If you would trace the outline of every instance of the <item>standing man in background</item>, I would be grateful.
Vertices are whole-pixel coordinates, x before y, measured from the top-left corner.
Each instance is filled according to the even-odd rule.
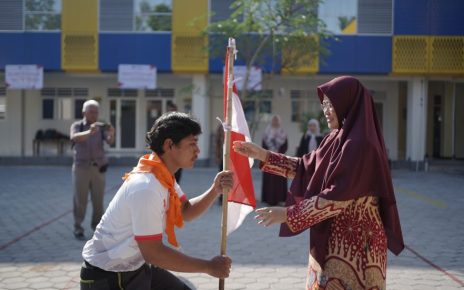
[[[74,231],[75,238],[81,240],[85,240],[84,230],[81,224],[85,218],[88,196],[90,190],[93,210],[91,221],[91,226],[94,231],[103,214],[103,198],[105,186],[105,173],[107,169],[108,163],[104,150],[104,142],[110,145],[114,143],[114,127],[110,124],[105,124],[97,121],[99,116],[99,103],[94,100],[88,100],[83,105],[83,119],[72,124],[70,130],[70,138],[73,143],[73,165],[72,169],[74,194],[73,199]]]

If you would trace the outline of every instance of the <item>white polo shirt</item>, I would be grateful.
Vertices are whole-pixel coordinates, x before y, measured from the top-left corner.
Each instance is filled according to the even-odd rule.
[[[92,265],[108,271],[118,272],[131,271],[138,269],[145,263],[137,244],[136,240],[161,240],[165,229],[166,217],[166,212],[169,206],[169,191],[161,185],[152,173],[138,173],[132,175],[120,188],[112,200],[101,220],[91,240],[87,241],[83,249],[82,255],[85,260]],[[186,198],[179,185],[175,182],[175,190],[183,202]]]

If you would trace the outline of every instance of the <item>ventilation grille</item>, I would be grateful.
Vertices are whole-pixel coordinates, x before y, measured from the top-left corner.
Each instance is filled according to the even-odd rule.
[[[100,0],[100,31],[133,31],[133,15],[134,5],[133,0]]]
[[[445,74],[464,74],[464,37],[441,37],[399,36],[394,38],[393,57],[393,72],[398,73]]]
[[[113,88],[109,88],[107,91],[108,98],[109,97],[137,97],[138,95],[138,90],[134,89],[125,89]]]
[[[0,30],[23,30],[23,1],[15,0],[0,0]]]
[[[160,88],[160,89],[149,90],[145,90],[145,97],[174,97],[174,89],[164,89]]]
[[[63,35],[63,68],[67,70],[94,70],[98,68],[97,51],[97,39],[96,35]]]
[[[4,87],[0,87],[0,96],[6,96],[6,88]]]
[[[392,0],[358,0],[358,33],[388,34],[392,33]]]
[[[205,37],[189,36],[173,36],[173,40],[172,63],[173,70],[177,72],[207,72],[208,68],[208,60],[206,51],[207,44],[207,40]]]
[[[290,93],[290,97],[291,99],[295,99],[310,98],[312,96],[310,91],[304,90],[291,90]]]
[[[432,37],[431,46],[430,72],[434,73],[464,73],[464,37]]]
[[[88,88],[45,88],[41,89],[41,96],[46,97],[56,97],[54,96],[63,97],[87,97],[88,95]]]
[[[428,41],[427,37],[411,36],[403,36],[394,38],[393,61],[393,71],[399,73],[426,73],[428,70]]]

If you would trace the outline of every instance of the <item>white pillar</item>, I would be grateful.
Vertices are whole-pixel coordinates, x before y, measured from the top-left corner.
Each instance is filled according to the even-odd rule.
[[[206,165],[206,162],[209,157],[209,145],[210,131],[209,122],[210,118],[209,113],[209,99],[207,95],[207,80],[206,75],[198,74],[194,74],[192,82],[193,82],[192,101],[192,115],[200,122],[202,129],[202,133],[199,137],[199,145],[200,149],[199,160],[201,164],[202,160]]]
[[[421,164],[424,160],[426,149],[426,145],[427,99],[428,91],[427,93],[428,84],[427,79],[417,77],[408,81],[407,115],[406,159],[417,164]]]

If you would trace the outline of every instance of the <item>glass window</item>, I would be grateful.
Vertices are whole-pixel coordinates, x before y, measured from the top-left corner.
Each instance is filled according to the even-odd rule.
[[[246,122],[251,122],[254,118],[256,109],[255,108],[255,101],[253,100],[248,100],[243,103],[243,107],[246,120],[248,121]]]
[[[291,121],[294,122],[299,122],[301,119],[303,113],[303,109],[302,100],[298,99],[292,99],[291,102]]]
[[[76,99],[74,102],[74,119],[81,119],[83,118],[82,111],[83,105],[86,100],[87,99]]]
[[[73,117],[73,112],[72,107],[73,103],[71,98],[59,98],[58,101],[58,118],[62,120],[71,120]]]
[[[243,102],[243,106],[245,117],[248,122],[250,122],[254,121],[256,117],[259,117],[263,115],[271,114],[272,112],[272,101],[270,97],[265,95],[264,95],[252,97],[254,99],[247,100]]]
[[[171,31],[172,21],[172,0],[134,0],[135,24],[135,30],[138,31],[150,32],[151,31]]]
[[[357,11],[358,0],[333,0],[320,3],[318,11],[318,15],[321,20],[326,24],[326,29],[331,32],[335,34],[356,33]]]
[[[464,123],[464,83],[456,83],[455,86],[454,114],[454,133],[453,131],[454,137],[454,156],[460,159],[464,159],[464,130],[462,130],[462,126]]]
[[[264,113],[268,114],[272,113],[272,105],[271,100],[260,100],[259,103],[259,111],[260,113]]]
[[[392,0],[331,0],[325,1],[319,5],[318,12],[318,16],[325,24],[327,30],[335,34],[392,34],[392,13],[393,7]]]
[[[7,106],[6,101],[6,96],[4,96],[0,95],[0,120],[6,118],[6,110]]]
[[[147,121],[146,132],[150,131],[155,121],[160,117],[163,112],[162,107],[162,101],[160,100],[149,100],[151,101],[147,101],[146,112],[146,119]]]
[[[54,99],[43,99],[42,102],[42,118],[45,119],[53,119],[54,117]]]
[[[25,0],[25,29],[28,30],[42,31],[45,30],[60,30],[61,24],[61,0]]]

